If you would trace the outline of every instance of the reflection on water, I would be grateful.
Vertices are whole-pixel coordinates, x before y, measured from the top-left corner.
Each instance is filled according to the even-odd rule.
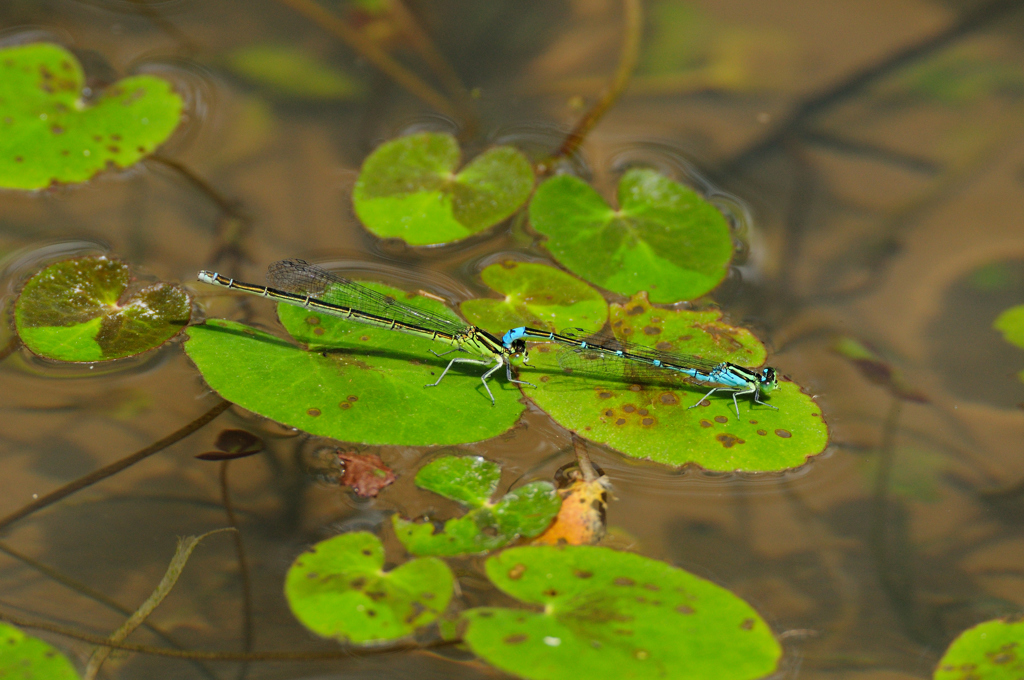
[[[610,196],[619,175],[634,164],[649,165],[713,194],[739,239],[736,269],[713,297],[734,321],[755,328],[774,350],[770,362],[815,393],[834,432],[830,450],[797,471],[768,475],[711,474],[693,469],[671,470],[594,447],[591,455],[615,483],[609,540],[709,577],[751,602],[787,643],[784,677],[926,676],[951,638],[975,622],[1024,608],[1022,521],[1024,354],[990,328],[1002,309],[1024,302],[1024,75],[1024,13],[1008,3],[781,3],[650,0],[650,14],[665,23],[648,27],[649,46],[632,89],[600,124],[568,166]],[[477,273],[502,258],[547,261],[521,219],[454,246],[423,250],[371,238],[354,219],[350,195],[359,164],[379,142],[412,130],[467,130],[421,104],[320,29],[276,2],[212,3],[55,0],[44,4],[14,1],[0,5],[4,44],[42,33],[76,49],[96,87],[132,71],[169,76],[187,99],[188,122],[160,153],[193,174],[153,161],[78,187],[0,195],[0,237],[6,302],[32,270],[59,257],[108,249],[156,278],[190,282],[215,261],[242,279],[259,280],[268,262],[295,256],[366,271],[458,301],[486,293]],[[286,568],[305,545],[341,530],[380,528],[393,508],[410,516],[448,508],[414,492],[409,473],[376,502],[351,498],[318,479],[311,452],[327,444],[233,409],[205,429],[140,464],[6,529],[1,541],[133,610],[159,579],[179,537],[225,526],[219,464],[195,460],[224,428],[247,428],[268,442],[266,452],[230,464],[230,489],[251,569],[255,649],[332,650],[295,624],[280,590]],[[65,367],[15,354],[0,366],[0,515],[167,435],[217,403],[177,345],[113,367]],[[535,160],[556,146],[614,69],[619,41],[619,4],[607,0],[569,3],[409,3],[475,95],[481,131],[465,141],[469,155],[492,143],[514,144]],[[242,649],[241,592],[233,543],[221,533],[203,543],[152,622],[185,648]],[[293,44],[368,84],[362,101],[302,101],[231,73],[223,54],[252,42]],[[8,555],[0,558],[0,606],[105,636],[124,616]],[[251,664],[247,677],[494,677],[454,652],[301,664]],[[507,479],[550,477],[571,451],[569,435],[533,406],[514,429],[499,438],[458,448],[502,463]],[[865,340],[932,402],[902,404],[831,349],[840,334]],[[105,664],[109,678],[228,677],[235,669],[136,655]],[[270,305],[202,292],[205,313],[279,329]],[[438,451],[384,446],[376,451],[394,469],[407,472]],[[62,648],[86,657],[89,647],[60,640]],[[168,644],[148,630],[139,642]]]

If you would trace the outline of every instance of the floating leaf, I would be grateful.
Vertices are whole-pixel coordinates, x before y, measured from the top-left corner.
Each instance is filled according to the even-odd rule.
[[[354,452],[345,452],[339,451],[337,455],[343,467],[343,473],[339,482],[343,486],[350,486],[359,497],[375,497],[381,490],[394,482],[396,474],[375,454],[361,454]]]
[[[562,501],[558,514],[554,522],[539,536],[531,542],[535,545],[585,545],[597,543],[606,533],[606,512],[611,481],[603,474],[589,481],[575,462],[563,466],[555,474],[559,489],[558,493]]]
[[[485,607],[470,609],[462,615],[468,625],[463,638],[473,652],[497,668],[529,680],[653,678],[696,680],[750,680],[768,675],[776,669],[782,650],[766,624],[753,608],[727,590],[667,564],[635,554],[591,546],[534,546],[508,549],[486,560],[486,574],[500,590],[532,607],[528,609]]]
[[[484,284],[505,295],[504,299],[476,299],[463,302],[460,309],[468,320],[477,325],[502,333],[512,328],[525,325],[555,331],[568,326],[583,326],[589,328],[601,328],[608,316],[607,304],[601,294],[579,279],[547,265],[507,260],[484,268],[481,274]]]
[[[456,173],[460,160],[460,150],[454,136],[440,133],[418,133],[382,144],[365,160],[353,192],[353,202],[356,214],[369,231],[382,238],[400,238],[412,245],[432,245],[460,240],[494,225],[512,215],[527,199],[533,187],[534,177],[531,165],[523,155],[512,147],[500,146],[487,150]]]
[[[489,502],[500,477],[500,467],[480,457],[458,457],[446,456],[433,461],[421,469],[416,478],[417,485],[473,508],[461,517],[448,520],[439,531],[430,523],[418,523],[393,515],[393,526],[396,534],[408,551],[417,555],[457,555],[491,551],[504,546],[521,536],[531,537],[543,532],[559,509],[560,500],[549,482],[534,482],[513,490],[495,503]]]
[[[84,73],[74,55],[57,45],[42,42],[0,49],[0,186],[18,189],[40,189],[55,183],[85,182],[109,165],[124,168],[134,164],[153,151],[169,137],[180,122],[183,103],[168,81],[152,75],[137,75],[117,82],[90,101],[83,100]]]
[[[543,342],[530,348],[530,370],[521,376],[538,386],[526,389],[526,395],[562,425],[589,440],[608,445],[632,457],[645,458],[677,467],[691,462],[709,470],[778,470],[798,466],[824,449],[828,436],[819,406],[796,385],[784,379],[775,390],[761,397],[779,410],[753,403],[748,396],[739,398],[739,420],[730,393],[717,393],[691,410],[711,388],[678,383],[667,371],[663,380],[647,371],[637,378],[630,377],[630,364],[622,364],[622,375],[569,374],[559,366],[558,355],[570,350]],[[695,354],[709,360],[726,361],[743,366],[758,366],[764,361],[765,349],[747,330],[724,325],[717,311],[675,311],[650,307],[643,296],[637,296],[624,306],[611,306],[612,327],[620,338],[673,353]]]
[[[18,334],[31,351],[46,358],[75,362],[105,361],[139,354],[159,346],[181,331],[188,323],[191,312],[189,297],[180,286],[158,282],[127,295],[131,275],[128,264],[101,256],[91,256],[58,262],[45,268],[26,283],[16,303],[15,322]]]
[[[288,571],[285,583],[285,596],[296,618],[305,626],[318,635],[358,644],[395,640],[406,636],[436,620],[447,607],[453,592],[453,576],[446,564],[437,558],[414,559],[388,572],[383,571],[384,551],[378,538],[369,532],[354,532],[336,536],[318,543],[298,557]]]
[[[479,378],[489,367],[475,364],[455,364],[437,387],[424,387],[436,381],[452,357],[478,358],[493,364],[493,358],[465,353],[436,358],[432,353],[451,350],[448,345],[405,333],[380,329],[281,303],[277,311],[288,332],[312,351],[245,325],[223,320],[209,320],[203,325],[189,327],[185,349],[211,387],[224,398],[257,413],[310,433],[353,442],[418,446],[459,444],[491,438],[511,428],[523,410],[518,389],[507,381],[501,369],[487,382],[496,401],[493,406]],[[453,314],[439,302],[383,286],[365,285],[436,314]]]
[[[283,96],[318,100],[335,100],[354,99],[362,96],[365,89],[362,84],[347,73],[315,59],[304,50],[292,45],[257,44],[236,49],[227,55],[227,64],[233,72],[252,82],[262,85]]]
[[[21,630],[4,623],[0,623],[0,678],[7,680],[78,680],[80,676],[68,658],[51,645],[37,638],[25,635]]]
[[[949,646],[939,663],[933,676],[934,680],[1017,680],[1024,676],[1024,620],[1012,620],[1007,619],[987,621],[965,631]]]
[[[729,227],[723,215],[694,191],[648,169],[630,169],[621,179],[618,192],[619,210],[611,208],[592,187],[576,177],[565,175],[553,177],[539,186],[529,208],[530,222],[535,231],[547,237],[545,245],[559,263],[582,278],[608,290],[629,296],[647,289],[653,302],[664,303],[694,299],[712,290],[724,279],[733,248]]]

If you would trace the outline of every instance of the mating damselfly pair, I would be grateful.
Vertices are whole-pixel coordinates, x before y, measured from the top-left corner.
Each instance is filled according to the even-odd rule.
[[[770,367],[751,369],[726,362],[712,362],[699,357],[661,352],[651,348],[610,339],[605,340],[568,333],[562,334],[526,327],[512,328],[499,338],[484,330],[453,318],[442,316],[408,305],[302,260],[278,261],[269,267],[266,286],[242,282],[211,271],[200,271],[199,281],[272,299],[360,323],[420,336],[448,344],[453,349],[436,355],[440,357],[456,352],[473,353],[484,358],[455,357],[451,359],[438,380],[425,386],[437,386],[456,362],[491,366],[481,375],[481,381],[493,405],[495,401],[487,380],[504,365],[510,383],[533,386],[530,382],[513,379],[511,359],[517,355],[528,361],[526,341],[553,342],[563,347],[558,364],[569,371],[590,375],[628,376],[631,380],[678,381],[712,388],[694,407],[718,391],[730,392],[739,418],[738,396],[750,396],[754,403],[776,408],[761,401],[759,396],[777,387],[776,370]]]

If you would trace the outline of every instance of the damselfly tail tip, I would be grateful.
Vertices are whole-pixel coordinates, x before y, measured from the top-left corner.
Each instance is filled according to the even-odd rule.
[[[198,274],[197,278],[201,282],[213,284],[218,276],[218,273],[207,270],[201,270]]]

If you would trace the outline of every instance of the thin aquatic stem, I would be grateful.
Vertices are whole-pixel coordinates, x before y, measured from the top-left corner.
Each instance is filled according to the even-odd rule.
[[[206,425],[226,410],[232,405],[230,401],[222,400],[201,416],[182,428],[150,445],[130,455],[71,482],[41,497],[0,519],[0,532],[12,524],[79,491],[99,482],[161,451],[183,439]]]
[[[0,551],[15,559],[42,574],[51,580],[86,598],[98,603],[126,617],[132,615],[132,610],[124,606],[100,592],[27,555],[0,542]],[[151,623],[147,621],[141,625],[168,644],[175,648],[184,650],[185,646],[174,637]],[[217,680],[217,676],[201,662],[194,660],[192,662],[199,673],[210,680]]]
[[[222,501],[229,525],[234,531],[232,535],[238,562],[240,579],[242,590],[242,624],[243,652],[251,653],[253,644],[253,621],[251,581],[246,553],[231,498],[228,474],[231,460],[223,460],[220,466],[220,484]],[[237,677],[242,680],[247,676],[248,666],[248,661],[242,661]]]
[[[276,0],[281,4],[308,18],[330,33],[341,39],[359,54],[411,93],[443,114],[456,118],[466,118],[466,113],[411,71],[397,61],[384,50],[342,19],[312,0]]]
[[[407,642],[388,647],[350,648],[304,652],[272,651],[245,653],[223,651],[179,650],[125,642],[114,642],[102,636],[87,633],[74,628],[19,616],[0,611],[0,621],[23,628],[40,630],[90,644],[118,650],[182,659],[237,662],[242,661],[308,661],[346,659],[412,651],[419,651],[454,646],[462,643],[461,639],[436,641],[428,643]]]
[[[624,37],[617,69],[610,83],[600,98],[583,116],[568,134],[560,147],[552,156],[544,162],[539,170],[546,170],[553,161],[572,155],[582,144],[586,137],[593,128],[616,102],[628,86],[638,60],[644,23],[642,4],[641,0],[623,0],[624,18]]]

